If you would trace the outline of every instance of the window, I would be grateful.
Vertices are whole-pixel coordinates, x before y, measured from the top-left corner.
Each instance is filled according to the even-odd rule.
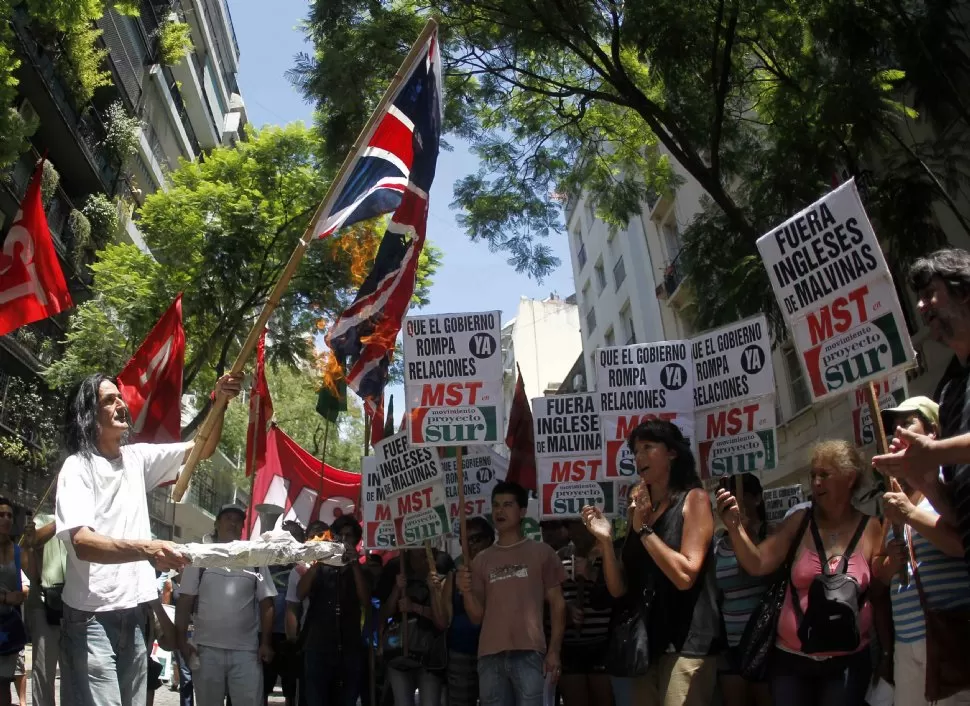
[[[601,260],[595,266],[595,273],[597,284],[597,292],[602,293],[606,286],[605,269]]]
[[[625,279],[625,267],[622,254],[614,266],[613,272],[616,290],[618,291],[622,283]]]
[[[678,226],[674,214],[672,213],[661,226],[664,242],[669,260],[672,261],[676,259],[680,252],[682,245]]]
[[[614,329],[612,327],[605,333],[605,346],[612,347],[616,345]]]
[[[592,227],[596,217],[595,210],[595,205],[591,198],[587,197],[584,203],[585,210],[587,219],[588,227]]]
[[[621,332],[626,345],[636,343],[635,329],[629,300],[624,305],[620,313],[621,327]]]
[[[587,335],[592,334],[596,327],[596,322],[595,309],[591,306],[588,311],[586,315],[587,329]]]
[[[811,400],[800,363],[797,352],[793,346],[785,346],[784,351],[785,366],[790,386],[792,401],[792,416],[811,405]]]
[[[580,270],[584,267],[587,260],[585,245],[583,241],[581,229],[577,222],[576,228],[573,233],[573,236],[577,250],[577,259]]]

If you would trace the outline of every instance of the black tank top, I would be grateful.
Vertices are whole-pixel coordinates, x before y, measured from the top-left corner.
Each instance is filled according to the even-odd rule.
[[[637,535],[631,531],[624,545],[622,557],[628,584],[628,596],[639,600],[646,592],[653,595],[648,622],[651,662],[671,649],[686,656],[706,656],[711,654],[720,634],[720,622],[717,600],[713,552],[710,547],[699,576],[691,588],[685,591],[678,590],[657,565]],[[683,534],[683,510],[687,493],[681,493],[654,524],[654,532],[670,548],[679,552]]]

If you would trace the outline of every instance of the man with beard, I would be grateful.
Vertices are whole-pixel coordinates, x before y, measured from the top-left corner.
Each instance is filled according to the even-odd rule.
[[[959,529],[966,559],[970,564],[970,395],[967,388],[970,383],[970,252],[959,249],[942,249],[916,261],[910,269],[909,282],[918,297],[918,307],[933,339],[949,347],[955,355],[937,389],[941,433],[939,438],[917,434],[907,429],[897,427],[889,453],[873,458],[873,464],[883,472],[907,481],[911,487],[923,493],[945,521]]]
[[[476,556],[471,566],[463,565],[458,571],[458,584],[468,616],[473,623],[482,625],[478,654],[478,667],[481,703],[496,706],[540,706],[543,702],[543,676],[547,675],[556,682],[561,674],[560,653],[565,627],[565,603],[561,588],[564,578],[563,565],[552,547],[523,537],[522,522],[527,512],[528,492],[516,483],[500,482],[492,491],[492,518],[498,537],[497,542]],[[543,628],[543,610],[545,602],[549,604],[551,634],[547,645]]]
[[[68,547],[61,642],[62,676],[80,706],[142,706],[146,700],[148,658],[144,634],[148,615],[146,605],[158,598],[155,570],[181,569],[187,562],[172,542],[152,539],[146,494],[157,487],[175,483],[180,468],[194,447],[194,441],[169,444],[126,444],[131,416],[114,379],[99,373],[85,378],[69,396],[65,432],[68,455],[58,476],[56,496],[56,534]],[[215,396],[227,402],[239,394],[242,375],[224,375],[217,383]],[[219,416],[200,457],[211,457],[220,441],[223,417]]]

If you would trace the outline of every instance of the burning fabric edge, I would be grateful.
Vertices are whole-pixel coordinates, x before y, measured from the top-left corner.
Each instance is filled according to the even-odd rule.
[[[341,566],[345,564],[344,558],[345,548],[342,544],[324,541],[302,544],[296,541],[287,531],[274,530],[261,534],[256,540],[239,540],[225,543],[211,544],[191,543],[179,545],[178,549],[188,558],[192,566],[203,568],[243,569],[261,566],[283,565],[301,562],[323,561],[326,565]]]

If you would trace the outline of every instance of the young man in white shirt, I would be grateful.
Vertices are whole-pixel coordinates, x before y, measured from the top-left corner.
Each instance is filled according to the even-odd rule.
[[[146,494],[157,487],[175,483],[181,466],[195,445],[193,441],[170,444],[125,444],[131,418],[114,379],[102,374],[94,374],[82,381],[69,398],[66,422],[66,447],[70,453],[59,473],[56,498],[56,533],[69,547],[63,595],[64,615],[62,626],[62,680],[66,678],[79,706],[144,706],[146,695],[148,659],[144,631],[148,616],[146,604],[158,597],[154,570],[180,569],[187,562],[172,542],[152,539]],[[215,396],[227,401],[239,394],[242,376],[224,375],[217,383]],[[214,453],[221,437],[222,416],[218,417],[201,455],[206,459]]]
[[[200,706],[222,706],[229,695],[233,706],[263,706],[263,664],[273,660],[272,642],[274,602],[277,591],[267,566],[256,569],[200,569],[189,566],[183,572],[180,593],[176,606],[176,626],[180,650],[190,665],[193,661],[193,652],[198,654],[199,668],[193,670],[196,704]],[[246,510],[236,504],[221,507],[215,523],[215,542],[228,542],[241,539]],[[194,622],[194,644],[187,641],[187,630],[196,596],[198,600]]]

